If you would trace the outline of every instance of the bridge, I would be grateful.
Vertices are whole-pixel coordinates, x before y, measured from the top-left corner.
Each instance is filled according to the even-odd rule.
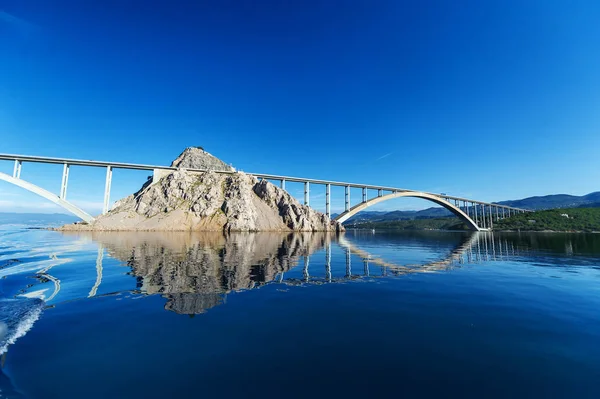
[[[472,231],[492,230],[494,222],[518,213],[528,212],[528,210],[455,196],[391,187],[324,180],[246,172],[258,178],[279,182],[281,188],[285,190],[287,182],[303,183],[304,187],[304,204],[310,207],[310,188],[315,185],[325,186],[325,214],[331,218],[331,187],[341,187],[345,188],[345,206],[344,211],[333,219],[342,223],[359,212],[375,204],[395,198],[408,197],[425,199],[445,208],[462,220]],[[96,219],[94,217],[67,200],[67,191],[70,166],[77,166],[106,169],[106,175],[103,208],[103,215],[109,211],[113,169],[147,170],[153,172],[153,181],[157,181],[167,173],[180,169],[175,167],[127,163],[71,159],[9,154],[0,154],[0,160],[14,161],[13,176],[0,172],[0,179],[34,193],[62,207],[90,224]],[[63,164],[62,181],[58,195],[20,178],[24,163]],[[357,204],[352,205],[350,194],[352,188],[362,190],[362,196]],[[210,171],[203,169],[185,169],[190,172],[201,173]],[[237,172],[225,171],[211,171],[217,173],[232,174]]]

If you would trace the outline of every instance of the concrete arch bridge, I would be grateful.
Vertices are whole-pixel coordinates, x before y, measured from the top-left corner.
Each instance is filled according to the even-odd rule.
[[[331,218],[331,187],[345,187],[345,207],[344,212],[334,218],[342,223],[366,208],[387,200],[403,197],[421,198],[430,201],[447,209],[463,221],[470,229],[475,231],[492,229],[494,222],[517,213],[529,212],[528,210],[454,196],[392,187],[351,183],[259,173],[248,173],[259,178],[277,181],[284,190],[287,182],[304,183],[304,204],[310,207],[310,189],[312,185],[325,186],[325,213]],[[106,175],[103,208],[103,213],[108,212],[110,203],[110,193],[112,181],[112,173],[114,169],[124,169],[152,171],[155,182],[166,172],[177,170],[175,167],[100,161],[7,154],[0,154],[0,160],[15,162],[12,175],[0,172],[0,179],[34,193],[62,207],[90,224],[96,218],[67,200],[67,191],[70,166],[79,166],[106,169]],[[63,172],[59,195],[51,192],[22,179],[21,174],[23,163],[63,164]],[[352,206],[350,195],[351,189],[362,189],[362,200]],[[200,173],[208,171],[201,169],[188,169],[188,171]],[[217,171],[215,172],[230,174],[235,172]]]

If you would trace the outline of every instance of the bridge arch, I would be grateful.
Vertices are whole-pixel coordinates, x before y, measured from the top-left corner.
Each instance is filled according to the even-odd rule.
[[[371,206],[381,202],[396,198],[405,197],[411,197],[425,199],[442,206],[450,211],[466,223],[471,230],[477,231],[481,230],[477,224],[463,211],[458,207],[433,194],[414,191],[401,191],[374,198],[362,203],[358,204],[336,217],[335,221],[342,223],[361,211]]]
[[[40,187],[21,179],[0,172],[0,180],[2,180],[20,187],[36,194],[62,207],[86,222],[90,223],[94,221],[94,217],[93,217],[78,207],[54,194]]]

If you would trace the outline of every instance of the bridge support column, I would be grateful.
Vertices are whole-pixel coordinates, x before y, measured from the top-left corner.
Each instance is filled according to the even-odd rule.
[[[482,228],[486,229],[486,219],[485,210],[485,206],[484,204],[480,204],[481,208],[481,218]]]
[[[496,222],[500,221],[499,220],[499,211],[498,207],[495,207],[496,215]]]
[[[69,171],[69,164],[65,163],[63,169],[63,173],[61,186],[60,195],[59,197],[62,199],[66,199],[68,181]]]
[[[349,211],[350,209],[350,186],[346,186],[345,189],[345,211]]]
[[[367,202],[367,189],[368,188],[364,187],[362,189],[362,202],[365,203]]]
[[[310,206],[310,201],[309,197],[310,197],[309,193],[310,189],[310,184],[309,182],[305,182],[304,185],[304,205],[309,206]]]
[[[330,217],[330,192],[331,186],[330,184],[326,184],[326,214],[329,219]]]
[[[15,160],[13,172],[13,177],[19,179],[20,177],[22,166],[22,161],[18,160]]]
[[[478,216],[477,207],[475,203],[473,202],[471,202],[474,215],[475,223],[479,226]]]
[[[380,189],[378,189],[378,197],[382,197],[383,193],[382,195],[382,190]]]
[[[488,226],[491,230],[493,227],[493,219],[492,206],[488,206],[489,212],[489,222]]]
[[[502,219],[506,218],[505,217],[505,208],[502,208]]]
[[[282,179],[280,183],[280,185],[281,189],[285,190],[286,188],[286,180],[284,179]]]
[[[112,166],[107,166],[106,175],[105,189],[104,198],[103,210],[103,214],[107,213],[109,209],[110,197],[111,184],[112,178]]]

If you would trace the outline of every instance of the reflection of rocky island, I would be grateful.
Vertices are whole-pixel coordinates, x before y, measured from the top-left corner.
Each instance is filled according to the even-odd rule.
[[[200,313],[223,302],[226,294],[231,291],[254,288],[272,280],[279,274],[295,266],[300,258],[324,247],[330,237],[324,233],[288,234],[268,233],[255,234],[249,233],[230,234],[226,237],[220,233],[112,233],[94,232],[91,238],[101,243],[111,256],[126,262],[138,280],[139,287],[144,293],[164,295],[168,301],[164,308],[183,314],[191,314]]]
[[[154,176],[136,193],[118,201],[108,214],[99,216],[92,224],[76,224],[63,226],[63,230],[127,231],[275,231],[330,231],[343,230],[342,225],[330,219],[325,215],[299,202],[286,191],[265,180],[260,181],[256,177],[237,171],[201,148],[189,147],[171,165],[178,170],[167,169],[155,170]],[[208,170],[205,172],[191,172],[186,169]]]
[[[119,233],[99,232],[65,233],[84,235],[98,242],[100,248],[97,262],[98,278],[89,296],[94,296],[101,281],[101,255],[105,249],[110,256],[122,261],[131,268],[131,274],[136,277],[140,291],[146,294],[161,294],[167,299],[165,309],[184,314],[196,314],[223,303],[228,292],[255,288],[276,279],[288,285],[332,282],[360,278],[447,270],[464,263],[500,260],[513,255],[515,250],[504,237],[496,237],[492,234],[464,234],[445,257],[423,264],[408,264],[402,265],[389,262],[359,248],[349,239],[343,236],[324,233],[235,233],[229,234],[201,232],[125,232]],[[332,273],[331,260],[331,248],[333,244],[345,252],[346,269],[343,275]],[[296,266],[302,267],[302,278],[283,278],[283,274]],[[325,266],[325,278],[312,276],[308,265],[319,268]],[[324,248],[324,258],[311,262],[310,255]],[[352,256],[361,258],[360,265],[353,270]]]

